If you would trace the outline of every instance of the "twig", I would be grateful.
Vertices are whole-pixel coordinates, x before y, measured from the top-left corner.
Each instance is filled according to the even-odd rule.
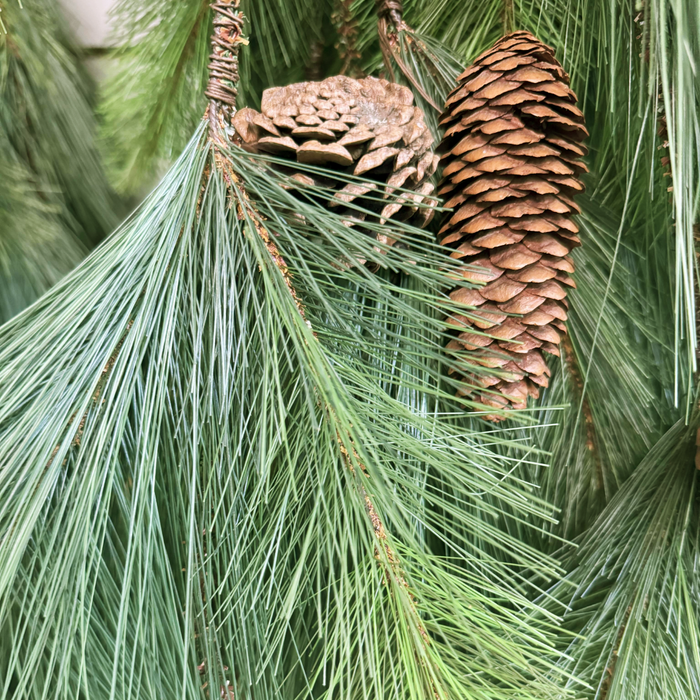
[[[211,136],[218,131],[219,119],[223,119],[229,125],[236,109],[237,87],[239,78],[238,69],[238,53],[241,45],[248,44],[242,36],[244,17],[239,9],[240,0],[222,0],[210,3],[214,13],[212,42],[212,53],[209,58],[209,82],[204,94],[210,99],[209,114]]]
[[[250,199],[240,178],[233,169],[229,159],[225,158],[215,146],[215,161],[230,189],[237,192],[238,218],[251,220],[270,257],[284,279],[285,285],[303,321],[318,342],[318,337],[306,315],[306,310],[294,286],[291,273],[272,237],[264,225],[264,219]],[[404,592],[408,599],[414,621],[425,644],[429,645],[429,638],[415,604],[415,599],[410,589],[398,556],[390,546],[384,525],[371,498],[361,483],[359,489],[377,544],[378,560],[383,561],[386,578],[394,581]],[[351,444],[352,458],[344,439],[336,428],[337,441],[346,466],[355,476],[354,461],[358,464],[364,477],[368,478],[367,470]],[[337,424],[333,407],[324,402],[325,415],[332,416]]]
[[[610,690],[614,676],[619,655],[620,646],[633,608],[633,603],[631,603],[626,610],[623,620],[617,635],[614,647],[611,654],[610,662],[606,669],[606,676],[601,685],[599,700],[606,700]]]
[[[415,46],[418,52],[423,48],[410,36],[411,28],[403,21],[403,8],[401,0],[376,0],[378,19],[378,31],[380,46],[385,67],[392,82],[396,82],[392,64],[392,60],[396,63],[405,77],[426,102],[438,112],[443,111],[429,96],[401,56],[399,36],[400,32],[407,32],[406,39],[410,45]]]
[[[597,484],[597,490],[604,489],[604,472],[598,447],[594,420],[591,408],[587,397],[583,394],[584,384],[582,373],[569,335],[565,333],[562,342],[565,354],[565,362],[577,394],[577,398],[581,401],[581,408],[584,418],[586,434],[586,445],[593,459],[595,465]]]
[[[379,547],[383,552],[385,563],[385,570],[403,591],[408,599],[411,610],[419,632],[426,646],[430,644],[430,640],[416,607],[414,595],[410,589],[398,556],[390,545],[383,523],[377,512],[373,503],[362,484],[360,484],[359,488],[365,504],[365,510],[371,522],[378,549],[376,558],[381,562],[383,557],[379,554]],[[346,466],[352,474],[356,474],[353,460],[338,434],[339,449],[344,458]],[[354,460],[359,466],[364,477],[369,478],[366,468],[359,458],[355,450],[353,449]]]
[[[336,0],[336,6],[330,18],[336,29],[339,39],[335,46],[341,61],[341,74],[354,78],[363,77],[363,72],[358,65],[361,55],[356,46],[358,31],[354,16],[350,8],[354,0]]]
[[[510,35],[514,30],[514,11],[513,0],[504,0],[503,15],[503,31],[504,35]]]
[[[403,5],[401,0],[376,0],[377,9],[377,13],[380,19],[385,19],[391,22],[398,31],[405,26],[403,20]]]
[[[305,76],[306,80],[316,82],[322,80],[324,73],[324,61],[323,63],[324,43],[317,39],[312,42],[310,49],[308,62],[305,71]]]

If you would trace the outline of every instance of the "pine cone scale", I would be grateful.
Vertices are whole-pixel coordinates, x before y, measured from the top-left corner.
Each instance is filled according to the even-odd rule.
[[[421,201],[431,205],[434,186],[430,181],[440,160],[431,150],[432,139],[421,110],[413,105],[413,95],[408,88],[373,78],[355,80],[341,75],[323,81],[302,83],[266,90],[261,100],[261,113],[248,108],[237,111],[232,123],[247,150],[269,153],[289,160],[293,179],[302,184],[315,182],[315,178],[301,172],[294,172],[293,163],[312,164],[336,169],[340,173],[368,178],[367,186],[343,183],[341,176],[336,180],[329,176],[324,184],[338,190],[325,204],[342,214],[347,213],[349,226],[365,218],[343,206],[356,201],[382,183],[387,185],[383,198],[394,201],[383,203],[363,199],[362,206],[371,210],[380,222],[395,217],[424,227],[429,220],[433,210],[418,207]],[[411,190],[411,194],[393,192],[398,187]],[[390,246],[395,241],[385,237],[382,241]]]
[[[459,316],[454,327],[455,338],[448,346],[457,360],[451,374],[464,382],[458,394],[467,395],[487,406],[521,408],[548,383],[549,371],[541,353],[558,354],[567,318],[567,290],[574,287],[570,250],[579,245],[578,228],[571,217],[581,211],[572,199],[583,187],[578,178],[586,169],[580,158],[587,153],[581,142],[587,133],[566,73],[556,61],[553,50],[525,31],[514,33],[480,56],[460,77],[458,85],[448,98],[440,123],[446,130],[440,149],[443,177],[438,192],[453,210],[438,233],[438,241],[450,249],[450,255],[466,264],[464,279],[485,284],[477,289],[457,288],[450,293],[453,300],[479,309]],[[487,378],[478,374],[477,366],[500,368],[501,376]]]

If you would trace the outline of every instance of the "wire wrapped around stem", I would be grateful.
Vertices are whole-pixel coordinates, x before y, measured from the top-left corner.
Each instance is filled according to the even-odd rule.
[[[210,100],[209,112],[210,126],[213,134],[217,126],[222,127],[218,120],[223,118],[225,125],[229,124],[236,110],[237,87],[239,78],[238,63],[238,53],[241,45],[248,43],[242,36],[244,17],[240,9],[240,0],[219,0],[210,4],[214,14],[213,22],[214,28],[212,36],[212,52],[209,58],[209,80],[205,93]]]
[[[377,9],[377,13],[380,19],[389,20],[398,30],[403,22],[402,18],[403,14],[403,3],[399,0],[376,0]]]

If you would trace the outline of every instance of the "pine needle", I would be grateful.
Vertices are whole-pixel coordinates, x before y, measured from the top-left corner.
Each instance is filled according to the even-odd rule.
[[[546,505],[509,477],[512,458],[498,458],[475,431],[457,429],[438,417],[454,400],[440,387],[443,305],[432,292],[444,258],[436,245],[377,253],[369,236],[344,225],[342,218],[284,188],[285,179],[248,154],[209,143],[203,125],[168,175],[132,219],[78,269],[22,317],[8,325],[0,344],[0,581],[3,690],[0,697],[17,697],[50,683],[64,698],[83,688],[93,697],[193,697],[207,688],[288,698],[363,694],[379,698],[468,697],[554,697],[550,622],[532,625],[531,587],[521,573],[526,568],[542,581],[558,574],[556,563],[505,533],[494,520],[550,517]],[[358,256],[385,257],[384,269],[402,269],[401,280],[352,262]],[[404,225],[405,240],[421,240],[427,234]],[[489,439],[505,447],[510,439],[496,432]],[[483,507],[494,515],[493,525],[478,515]]]

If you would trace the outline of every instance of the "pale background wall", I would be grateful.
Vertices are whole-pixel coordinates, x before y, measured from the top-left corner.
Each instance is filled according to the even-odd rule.
[[[87,48],[102,48],[107,46],[109,29],[108,18],[108,12],[111,6],[115,4],[115,0],[58,0],[64,8],[74,30],[76,37],[81,44]]]

